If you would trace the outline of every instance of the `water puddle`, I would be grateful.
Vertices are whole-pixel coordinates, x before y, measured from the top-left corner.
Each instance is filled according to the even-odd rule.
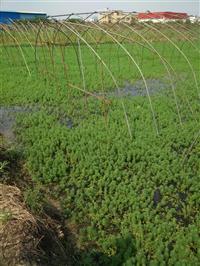
[[[64,117],[63,117],[59,119],[59,123],[62,125],[66,126],[67,128],[72,129],[74,127],[74,123],[72,119]]]
[[[32,112],[32,108],[17,106],[14,106],[10,107],[0,107],[0,134],[1,134],[7,139],[11,141],[14,141],[15,137],[13,128],[16,121],[17,115],[21,113],[28,113]]]
[[[147,93],[145,85],[143,81],[144,80],[139,80],[132,84],[131,84],[127,82],[123,88],[122,86],[119,90],[117,89],[113,91],[104,93],[98,93],[95,95],[100,95],[110,97],[124,97],[128,96],[132,97],[139,96],[147,96]],[[153,95],[169,88],[169,84],[165,81],[160,79],[146,79],[146,81],[148,89],[150,95]]]
[[[21,113],[31,113],[40,109],[41,108],[37,107],[9,106],[11,107],[0,107],[0,133],[6,138],[11,141],[15,141],[14,129],[14,125],[16,121],[17,115]],[[107,97],[117,97],[115,98],[125,97],[146,96],[147,94],[145,86],[143,80],[137,80],[134,84],[126,83],[124,87],[120,88],[119,90],[115,90],[110,92],[100,93],[94,93],[97,95],[103,95]],[[169,88],[169,84],[165,80],[157,79],[146,79],[146,80],[150,95],[153,95],[162,91]],[[70,129],[74,127],[74,123],[73,120],[65,116],[61,115],[58,119],[58,123],[65,126]],[[51,110],[51,112],[46,111],[50,115],[55,113]]]
[[[37,106],[38,107],[31,107],[15,106],[11,106],[9,107],[0,107],[0,134],[2,135],[8,140],[12,142],[15,140],[14,128],[18,114],[32,113],[36,111],[38,111],[41,109]],[[67,127],[68,128],[72,129],[74,126],[73,120],[67,117],[63,116],[61,116],[61,117],[57,119],[58,123]],[[48,115],[52,115],[55,113],[51,112],[47,112]]]

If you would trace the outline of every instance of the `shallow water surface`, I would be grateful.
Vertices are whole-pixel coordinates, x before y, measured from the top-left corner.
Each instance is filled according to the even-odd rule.
[[[18,114],[28,113],[32,113],[36,111],[38,111],[41,109],[37,106],[38,107],[33,107],[13,106],[7,107],[2,106],[4,107],[0,107],[0,134],[1,134],[7,139],[10,141],[14,141],[15,140],[14,127],[16,120]],[[74,125],[72,119],[71,119],[67,117],[63,116],[59,118],[58,119],[58,123],[67,127],[68,128],[72,128]],[[55,113],[51,112],[48,112],[47,110],[47,114],[49,115],[53,115]]]
[[[143,80],[139,80],[134,83],[135,84],[131,84],[128,82],[126,82],[125,86],[121,87],[120,88],[110,92],[101,93],[97,93],[97,95],[103,95],[109,97],[124,97],[128,96],[132,97],[139,96],[147,96],[147,91]],[[162,91],[169,88],[169,83],[168,85],[167,81],[159,79],[146,79],[147,88],[148,88],[149,95],[153,95]]]
[[[18,114],[23,113],[28,113],[32,112],[32,109],[27,107],[16,106],[12,106],[10,107],[0,107],[0,133],[6,138],[11,141],[13,141],[15,138],[13,127],[16,121],[16,118]]]

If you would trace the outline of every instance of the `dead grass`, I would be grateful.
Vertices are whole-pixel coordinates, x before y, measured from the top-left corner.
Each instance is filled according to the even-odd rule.
[[[70,251],[66,252],[67,248],[63,246],[62,241],[65,236],[62,226],[59,222],[46,215],[44,218],[34,217],[25,206],[21,191],[17,187],[1,184],[0,185],[0,261],[2,266],[26,265],[71,265],[70,256]]]

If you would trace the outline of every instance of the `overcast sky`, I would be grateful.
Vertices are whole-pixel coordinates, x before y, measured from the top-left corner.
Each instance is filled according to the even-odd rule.
[[[1,10],[20,11],[31,11],[44,12],[50,15],[71,13],[80,12],[86,12],[104,10],[106,9],[104,8],[115,9],[130,11],[139,11],[139,12],[148,10],[153,11],[173,11],[186,12],[190,14],[196,15],[200,15],[200,2],[196,0],[178,0],[164,1],[166,0],[154,1],[149,0],[143,1],[124,1],[120,0],[112,1],[104,1],[92,0],[88,1],[80,0],[71,1],[65,0],[60,1],[44,0],[31,0],[33,1],[25,0],[0,0]]]

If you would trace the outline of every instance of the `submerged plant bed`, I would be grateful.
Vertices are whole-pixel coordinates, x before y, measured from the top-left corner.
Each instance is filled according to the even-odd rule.
[[[88,265],[92,265],[98,256],[101,265],[121,265],[121,263],[153,263],[159,259],[173,265],[177,260],[183,263],[187,253],[189,262],[197,263],[198,261],[199,236],[198,232],[199,208],[198,198],[200,169],[199,158],[198,126],[194,120],[186,120],[183,127],[178,127],[176,121],[169,118],[173,115],[173,109],[169,113],[170,101],[167,108],[162,102],[164,98],[160,98],[160,112],[163,116],[162,123],[163,128],[157,137],[151,123],[151,117],[143,100],[137,99],[134,105],[132,101],[126,100],[126,107],[134,122],[131,126],[134,139],[130,139],[123,118],[123,112],[118,110],[119,102],[113,103],[115,108],[109,112],[109,121],[106,125],[104,117],[93,115],[71,130],[57,123],[54,118],[41,113],[35,114],[21,122],[22,133],[21,140],[24,145],[28,168],[32,175],[34,180],[40,184],[49,184],[54,187],[54,195],[61,201],[66,218],[73,223],[80,225],[79,233],[81,243],[86,249],[82,260],[88,259]],[[132,112],[137,109],[137,113]]]

